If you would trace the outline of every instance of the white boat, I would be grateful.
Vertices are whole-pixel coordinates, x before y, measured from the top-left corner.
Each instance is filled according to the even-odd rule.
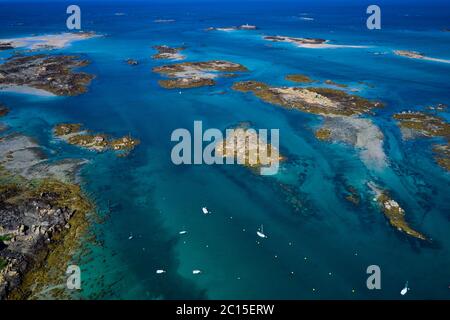
[[[183,230],[184,231],[180,231],[179,234],[182,235],[187,234],[187,231]]]
[[[406,295],[406,293],[410,290],[408,286],[408,282],[406,282],[405,287],[401,290],[400,294],[401,292],[401,295]]]
[[[201,274],[203,272],[201,270],[195,269],[197,270],[193,270],[192,273],[195,275]]]
[[[203,207],[202,210],[203,214],[205,214],[205,215],[210,213],[208,209],[205,207]]]
[[[130,235],[128,238],[128,240],[132,240],[134,238],[133,235]]]
[[[166,273],[166,271],[162,269],[158,269],[157,271],[156,269],[156,274],[161,274]]]
[[[256,232],[259,237],[262,238],[267,238],[267,237],[264,233],[263,229],[263,225],[261,225],[261,228]]]

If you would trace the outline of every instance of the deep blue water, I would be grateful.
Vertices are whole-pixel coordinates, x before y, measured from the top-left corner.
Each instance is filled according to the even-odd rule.
[[[391,115],[406,109],[420,109],[436,103],[450,104],[450,64],[405,59],[391,54],[394,49],[417,50],[435,58],[450,59],[450,33],[441,30],[449,27],[450,8],[440,3],[382,5],[382,30],[368,31],[365,25],[365,4],[341,3],[337,5],[326,3],[233,2],[173,3],[131,2],[96,3],[80,2],[83,28],[107,36],[77,43],[56,52],[78,54],[91,60],[92,64],[82,70],[96,74],[87,94],[78,97],[46,98],[0,92],[0,100],[12,109],[5,121],[15,130],[35,136],[41,144],[58,152],[53,157],[84,157],[93,161],[83,169],[83,188],[95,201],[101,214],[111,208],[111,214],[104,224],[92,225],[103,247],[94,246],[91,254],[83,259],[83,297],[114,299],[235,298],[314,299],[400,299],[399,293],[407,280],[411,288],[407,298],[449,299],[450,278],[450,175],[434,163],[431,151],[433,140],[404,141]],[[277,85],[290,85],[283,77],[290,73],[302,73],[321,81],[329,79],[360,89],[359,95],[385,102],[387,106],[370,117],[381,129],[385,137],[384,149],[390,164],[382,171],[364,165],[354,147],[320,142],[314,136],[314,130],[320,123],[320,117],[283,109],[264,103],[252,96],[232,91],[230,86],[236,80],[254,79]],[[193,120],[203,120],[203,127],[224,129],[241,121],[249,121],[257,128],[279,128],[281,151],[289,157],[277,175],[264,178],[240,166],[175,166],[170,162],[171,132],[177,128],[193,129]],[[177,91],[164,90],[157,85],[159,76],[151,72],[152,67],[163,64],[150,58],[155,51],[150,47],[162,44],[186,47],[187,61],[223,59],[244,64],[251,70],[235,79],[220,79],[216,87]],[[67,3],[0,3],[0,38],[64,32]],[[126,158],[118,158],[109,153],[97,154],[83,151],[52,139],[51,127],[58,122],[80,122],[90,129],[117,135],[132,134],[143,143]],[[393,230],[371,200],[372,196],[365,184],[373,180],[388,189],[405,210],[410,224],[433,239],[431,244],[418,243]],[[271,44],[260,39],[265,34],[331,39],[334,43],[371,46],[363,49],[304,49],[285,44]],[[380,265],[382,273],[382,291],[369,291],[366,287],[366,268],[373,264]],[[260,30],[245,32],[204,32],[207,27],[224,27],[243,23],[256,24]],[[363,196],[362,204],[355,208],[341,196],[346,184],[354,185]],[[262,223],[270,238],[259,242],[255,233]],[[295,211],[291,205],[292,197],[300,200],[303,209]],[[139,60],[139,66],[131,67],[123,62],[127,57]],[[214,213],[206,217],[200,212],[204,205]],[[174,23],[154,23],[154,19],[175,19]],[[156,269],[166,269],[166,275],[155,275]],[[192,269],[203,269],[202,275],[192,275]],[[301,20],[302,14],[315,19],[311,21]],[[184,229],[189,231],[183,237],[177,233]],[[8,51],[2,51],[0,57],[8,57]]]

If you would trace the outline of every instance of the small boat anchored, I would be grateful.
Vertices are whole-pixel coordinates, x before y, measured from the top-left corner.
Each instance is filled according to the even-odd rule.
[[[181,235],[183,235],[187,234],[187,231],[185,230],[183,230],[178,233]]]
[[[406,294],[410,289],[408,286],[408,282],[406,282],[405,287],[401,290],[400,294],[402,295],[406,295]]]
[[[212,213],[205,207],[203,207],[202,210],[203,214],[205,214],[206,215]]]
[[[166,271],[162,269],[158,269],[157,271],[156,269],[156,274],[162,274],[166,273]]]
[[[195,270],[193,270],[192,273],[193,275],[197,275],[202,273],[202,271],[197,269]]]
[[[260,238],[265,238],[263,239],[267,238],[267,235],[264,233],[263,226],[262,224],[260,228],[256,233]]]

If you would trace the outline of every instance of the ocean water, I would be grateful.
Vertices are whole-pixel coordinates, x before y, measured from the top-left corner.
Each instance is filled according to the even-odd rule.
[[[76,97],[43,97],[0,92],[0,100],[12,110],[5,120],[14,130],[34,136],[47,149],[50,157],[83,157],[92,161],[82,170],[83,187],[96,203],[100,215],[108,215],[103,223],[91,225],[98,239],[98,244],[84,244],[92,250],[81,259],[82,277],[81,298],[122,299],[396,299],[407,280],[411,289],[405,299],[448,299],[450,280],[450,175],[434,163],[431,148],[436,139],[403,141],[392,114],[406,109],[417,110],[438,103],[450,104],[450,64],[408,59],[393,55],[392,50],[400,49],[421,51],[434,58],[450,59],[450,33],[441,31],[449,26],[450,7],[442,3],[382,5],[382,30],[370,31],[365,26],[365,5],[352,3],[252,1],[230,2],[104,2],[80,1],[83,30],[96,32],[106,36],[74,43],[53,53],[77,54],[90,60],[91,64],[82,70],[96,75],[87,93]],[[320,142],[313,135],[321,121],[320,117],[277,107],[263,102],[251,95],[230,90],[234,81],[254,79],[276,85],[291,85],[283,78],[289,73],[302,73],[321,81],[328,79],[359,89],[358,95],[385,102],[386,107],[369,116],[385,135],[384,150],[388,158],[388,166],[381,170],[364,164],[355,148],[343,144]],[[178,128],[193,130],[194,120],[203,120],[203,127],[224,129],[241,121],[250,121],[254,128],[279,128],[281,152],[288,158],[276,176],[260,176],[240,166],[175,166],[170,159],[172,131]],[[161,78],[150,69],[166,62],[151,59],[153,45],[186,46],[187,61],[222,59],[244,64],[250,71],[234,79],[223,78],[213,87],[176,91],[161,89],[156,82]],[[67,2],[0,2],[0,38],[64,32]],[[124,159],[109,153],[93,154],[54,140],[51,133],[52,126],[60,122],[80,122],[90,129],[118,136],[130,133],[141,140],[141,145]],[[387,189],[406,211],[407,219],[414,228],[432,238],[431,243],[420,243],[393,230],[375,204],[366,185],[367,181],[375,181]],[[370,46],[366,48],[310,49],[263,41],[262,35],[326,38],[337,44]],[[366,267],[377,264],[381,268],[382,290],[367,290]],[[258,25],[257,31],[205,32],[205,28],[246,24]],[[342,197],[345,185],[354,185],[363,197],[357,208]],[[270,238],[260,241],[255,234],[261,223]],[[141,64],[131,67],[123,61],[128,58],[138,59]],[[154,19],[175,19],[174,23],[155,23]],[[200,211],[206,205],[213,213],[206,216]],[[202,275],[192,275],[192,269],[202,269]],[[166,269],[166,274],[156,275],[156,269]],[[300,202],[299,211],[292,204],[293,200]],[[8,51],[2,51],[0,58],[8,57]],[[189,234],[179,235],[180,230],[187,230]],[[301,20],[306,16],[315,20]]]

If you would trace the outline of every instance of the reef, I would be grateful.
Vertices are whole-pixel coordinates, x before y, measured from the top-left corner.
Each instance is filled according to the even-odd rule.
[[[241,64],[226,61],[214,60],[215,61],[197,62],[187,62],[161,66],[153,68],[153,71],[172,79],[164,80],[160,80],[159,83],[162,87],[169,89],[178,88],[190,88],[215,85],[215,78],[222,76],[229,77],[234,75],[233,72],[243,72],[249,70]]]
[[[309,77],[305,75],[297,74],[290,74],[292,75],[288,75],[284,78],[287,80],[298,83],[310,83],[314,81]]]
[[[293,37],[277,36],[265,36],[264,39],[269,41],[276,42],[282,42],[293,43],[300,46],[309,45],[319,45],[323,44],[327,42],[327,40],[318,38],[297,38]]]
[[[55,136],[65,141],[70,144],[75,145],[90,150],[100,152],[111,150],[118,152],[118,156],[124,156],[129,154],[136,146],[140,144],[140,141],[128,135],[120,138],[112,138],[106,134],[98,133],[92,133],[87,130],[82,130],[82,124],[77,124],[63,123],[55,126],[54,131]]]
[[[93,212],[93,206],[76,182],[76,173],[83,160],[77,159],[67,159],[50,163],[40,150],[40,146],[29,137],[15,133],[0,138],[0,299],[32,299],[44,294],[46,299],[58,297],[65,288],[65,271],[79,242],[80,237],[86,229],[88,213]]]
[[[397,120],[402,131],[402,136],[406,139],[414,138],[415,136],[432,137],[440,136],[441,137],[450,137],[450,124],[448,123],[442,118],[436,115],[431,114],[423,112],[402,112],[394,115],[393,118]]]
[[[375,194],[374,201],[377,201],[385,216],[388,220],[391,226],[400,232],[404,233],[415,238],[422,240],[427,240],[427,237],[421,233],[413,229],[408,223],[405,218],[405,213],[404,209],[400,206],[398,202],[393,199],[386,190],[381,189],[373,183],[369,181],[368,185],[372,190]]]
[[[0,117],[4,117],[5,116],[9,113],[9,109],[1,103],[0,104]]]
[[[81,72],[76,72],[72,69],[86,66],[90,63],[86,60],[80,60],[77,56],[55,55],[34,55],[30,56],[23,56],[10,58],[4,63],[0,65],[0,86],[25,86],[44,90],[53,94],[61,96],[72,96],[81,94],[87,92],[87,87],[95,76]]]
[[[443,118],[437,115],[424,112],[402,112],[394,115],[393,118],[398,121],[402,134],[403,139],[411,139],[419,137],[431,138],[438,137],[448,140],[446,144],[435,144],[433,148],[434,156],[437,163],[442,167],[448,171],[450,171],[450,153],[449,149],[450,137],[450,124]],[[441,104],[431,110],[435,111],[440,110],[445,110],[445,106]]]
[[[187,57],[179,53],[184,50],[186,49],[183,47],[173,48],[166,45],[162,45],[160,46],[154,46],[153,48],[159,52],[151,57],[154,59],[159,60],[183,60]]]

